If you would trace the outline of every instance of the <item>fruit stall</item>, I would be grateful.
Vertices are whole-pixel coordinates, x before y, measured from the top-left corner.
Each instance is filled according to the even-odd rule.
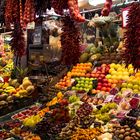
[[[124,6],[129,7],[127,26],[122,28],[123,17],[121,12],[115,15],[112,11],[114,7],[114,1],[110,0],[106,0],[105,4],[101,5],[101,8],[97,6],[97,15],[95,9],[92,11],[84,11],[78,8],[78,1],[74,0],[58,1],[54,0],[42,1],[42,4],[37,0],[33,0],[21,1],[12,0],[5,2],[4,24],[6,28],[14,28],[11,39],[9,44],[5,43],[3,39],[0,40],[0,140],[88,140],[140,140],[140,54],[140,41],[139,37],[140,21],[140,2],[135,2]],[[31,57],[28,48],[30,46],[27,38],[27,47],[25,44],[25,31],[31,22],[37,22],[37,15],[41,16],[46,9],[51,10],[49,9],[54,8],[55,16],[60,18],[59,29],[61,25],[61,33],[57,36],[51,37],[51,48],[47,48],[46,58],[50,54],[50,49],[54,48],[57,52],[55,56],[51,54],[54,57],[58,55],[60,60],[53,63],[48,63],[43,60],[41,69],[45,70],[46,74],[38,74],[33,76],[28,66],[24,68],[22,65],[23,61],[27,54]],[[33,44],[32,46],[39,46],[40,48],[33,48],[33,50],[38,50],[45,44]],[[95,36],[90,40],[91,33]],[[84,29],[86,23],[88,30]],[[91,27],[94,31],[89,33]],[[40,39],[39,33],[36,39]],[[41,52],[35,51],[42,56]],[[35,63],[37,65],[36,58],[34,58]],[[45,19],[40,17],[41,21]],[[0,6],[3,4],[0,1]],[[90,17],[92,14],[92,20]],[[48,34],[49,25],[47,31]],[[43,16],[46,17],[45,13]]]

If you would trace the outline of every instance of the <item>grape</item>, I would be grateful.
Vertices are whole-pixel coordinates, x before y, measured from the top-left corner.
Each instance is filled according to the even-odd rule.
[[[93,110],[93,108],[90,104],[86,103],[83,103],[77,111],[76,114],[81,118],[87,116],[91,114]]]
[[[129,118],[122,118],[124,119],[120,120],[120,122],[119,122],[121,126],[127,125],[131,128],[134,128],[136,123],[136,120]]]

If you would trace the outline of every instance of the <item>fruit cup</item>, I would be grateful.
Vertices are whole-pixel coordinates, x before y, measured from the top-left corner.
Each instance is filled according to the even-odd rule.
[[[140,100],[139,99],[139,98],[134,97],[129,101],[129,105],[130,104],[132,109],[134,109],[138,108]]]
[[[9,81],[9,76],[4,76],[4,78],[3,78],[5,83],[8,83]]]

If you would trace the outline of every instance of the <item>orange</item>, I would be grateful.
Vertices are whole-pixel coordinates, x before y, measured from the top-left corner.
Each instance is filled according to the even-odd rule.
[[[96,94],[97,92],[97,90],[93,89],[92,92],[92,94]]]
[[[113,84],[117,84],[118,82],[118,80],[113,80],[112,82]]]
[[[112,79],[108,79],[108,82],[111,83],[114,81]]]
[[[113,85],[110,87],[114,88],[118,85],[114,84],[111,84]]]

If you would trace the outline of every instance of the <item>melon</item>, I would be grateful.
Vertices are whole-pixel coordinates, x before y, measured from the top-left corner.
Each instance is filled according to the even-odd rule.
[[[88,58],[89,58],[89,54],[87,53],[83,53],[80,57],[79,61],[80,63],[84,63],[87,62]]]
[[[88,45],[85,49],[85,52],[89,53],[91,48],[92,48],[92,45]]]
[[[101,55],[100,53],[96,54],[95,54],[90,57],[88,61],[92,63],[96,60],[96,61],[100,59]]]
[[[95,46],[90,49],[90,53],[95,54],[97,53],[97,48]]]

